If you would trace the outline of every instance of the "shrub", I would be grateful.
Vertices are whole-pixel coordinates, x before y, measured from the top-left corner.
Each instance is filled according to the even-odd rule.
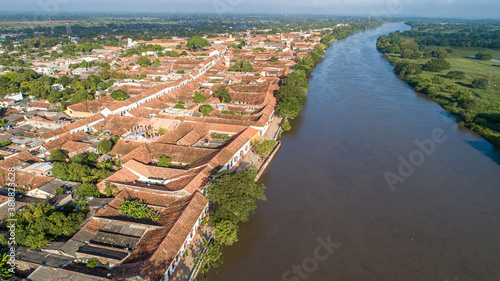
[[[204,116],[208,116],[213,109],[210,105],[206,104],[202,105],[201,105],[199,109],[200,112],[203,113]]]
[[[272,150],[275,146],[276,145],[276,141],[272,140],[262,140],[264,141],[259,141],[255,146],[255,153],[260,156],[262,157],[266,157]]]
[[[164,167],[170,167],[171,163],[172,163],[172,159],[168,157],[164,156],[162,156],[159,160],[157,164],[157,166]]]

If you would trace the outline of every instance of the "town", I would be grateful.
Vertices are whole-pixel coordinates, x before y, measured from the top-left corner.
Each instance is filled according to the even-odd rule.
[[[269,158],[280,146],[278,139],[282,131],[290,129],[289,121],[299,114],[307,89],[307,77],[333,38],[332,29],[350,29],[348,24],[341,23],[328,28],[279,32],[258,29],[200,37],[142,40],[119,37],[117,46],[100,46],[70,35],[70,26],[64,41],[52,38],[17,40],[14,34],[4,35],[1,50],[3,60],[11,60],[9,66],[0,66],[0,85],[3,92],[0,144],[3,192],[0,196],[0,214],[6,227],[15,222],[16,231],[3,230],[1,239],[2,243],[12,238],[17,242],[15,258],[16,275],[31,280],[126,280],[192,280],[203,263],[202,253],[213,237],[214,227],[207,225],[210,207],[205,188],[223,171],[251,171],[253,176],[262,172]],[[31,219],[44,224],[37,233]]]

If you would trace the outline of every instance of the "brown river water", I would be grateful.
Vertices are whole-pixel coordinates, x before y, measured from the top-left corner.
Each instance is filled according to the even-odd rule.
[[[390,23],[378,28],[359,33],[333,43],[311,77],[308,99],[301,116],[291,122],[293,129],[282,137],[283,146],[260,180],[266,185],[267,201],[261,202],[249,222],[240,225],[239,242],[232,246],[222,248],[225,259],[218,272],[209,274],[210,281],[301,280],[363,281],[467,281],[500,280],[500,151],[476,134],[459,126],[441,107],[424,96],[416,93],[393,73],[393,68],[376,49],[376,40],[380,35],[410,28],[402,23]]]

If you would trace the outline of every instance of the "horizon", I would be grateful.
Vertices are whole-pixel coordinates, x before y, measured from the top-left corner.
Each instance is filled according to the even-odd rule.
[[[388,1],[378,0],[373,1],[365,0],[356,0],[352,1],[344,0],[329,1],[323,0],[313,0],[306,4],[296,0],[285,1],[279,0],[271,2],[262,0],[249,0],[245,2],[241,0],[194,0],[188,3],[175,0],[148,0],[140,2],[127,0],[122,1],[110,0],[103,3],[96,0],[85,0],[70,4],[68,0],[20,0],[15,2],[10,2],[3,5],[4,13],[29,13],[55,16],[59,13],[134,14],[168,14],[232,15],[313,16],[343,16],[395,18],[407,18],[405,17],[481,20],[489,19],[494,20],[500,19],[500,1],[484,0],[475,2],[468,0],[425,0],[421,1],[415,0],[392,0]],[[162,9],[165,12],[157,12]]]

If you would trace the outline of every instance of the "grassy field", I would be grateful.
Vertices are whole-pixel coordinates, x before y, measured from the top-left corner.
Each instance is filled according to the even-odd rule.
[[[495,145],[500,146],[500,61],[500,51],[479,49],[463,48],[453,48],[453,51],[446,60],[451,64],[451,68],[438,72],[434,72],[424,71],[420,76],[429,80],[432,86],[439,88],[439,93],[435,95],[428,95],[435,101],[441,105],[449,112],[458,118],[462,124],[477,132]],[[466,108],[459,105],[453,98],[453,94],[458,91],[470,91],[474,102],[469,104]],[[477,78],[486,78],[489,82],[489,87],[486,89],[473,89],[471,82]],[[465,73],[465,78],[457,80],[448,78],[446,74],[451,71],[461,71]],[[482,61],[475,58],[475,54],[479,52],[485,52],[489,53],[493,56],[493,60],[489,61]],[[424,64],[430,59],[419,59],[410,61],[414,63]],[[472,116],[469,121],[464,120],[464,115]],[[387,57],[399,58],[400,56],[396,54],[392,54]]]

